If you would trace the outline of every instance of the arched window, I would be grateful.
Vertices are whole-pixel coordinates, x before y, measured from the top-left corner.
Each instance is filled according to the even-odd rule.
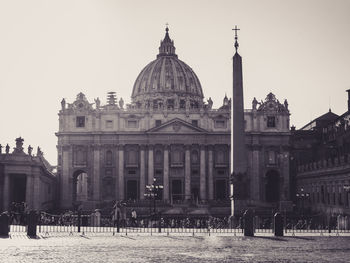
[[[161,164],[162,162],[162,152],[160,150],[156,150],[155,155],[155,163],[157,164]]]
[[[114,197],[114,181],[112,177],[107,177],[103,178],[103,192],[102,190],[103,198],[106,199],[113,199]]]
[[[177,164],[181,163],[181,152],[178,150],[174,150],[172,153],[172,163]]]
[[[220,164],[221,164],[225,163],[225,155],[223,150],[218,150],[217,153],[217,163]]]
[[[137,164],[137,152],[135,150],[132,150],[128,151],[128,164]]]
[[[198,150],[197,152],[197,150],[193,150],[191,154],[191,160],[193,164],[198,164],[199,160]]]
[[[108,165],[112,165],[112,151],[108,150],[106,153],[106,164]]]
[[[74,161],[75,161],[74,163],[78,165],[85,165],[86,163],[86,152],[84,148],[80,147],[79,146],[76,150],[75,148],[74,155]]]

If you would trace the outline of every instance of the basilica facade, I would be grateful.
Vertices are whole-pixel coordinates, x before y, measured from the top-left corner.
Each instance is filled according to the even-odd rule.
[[[228,216],[231,212],[230,202],[231,146],[231,100],[225,96],[221,107],[214,109],[211,98],[205,100],[203,90],[198,78],[192,69],[177,57],[174,44],[166,27],[165,37],[161,43],[157,57],[144,68],[136,79],[131,96],[131,103],[124,106],[124,101],[113,92],[108,93],[106,104],[102,104],[98,97],[93,102],[82,93],[78,94],[75,101],[70,103],[62,100],[59,115],[59,131],[55,134],[58,138],[58,162],[57,173],[59,181],[59,208],[70,209],[77,205],[87,210],[98,208],[104,203],[122,200],[141,210],[147,200],[149,185],[161,185],[156,197],[163,214],[174,210],[178,214],[202,213]],[[289,113],[287,100],[281,104],[271,92],[264,101],[259,102],[254,98],[251,109],[246,109],[244,113],[244,122],[236,125],[244,125],[246,150],[244,154],[248,165],[241,189],[245,194],[236,197],[244,200],[242,204],[258,208],[268,208],[279,207],[280,203],[290,201],[289,186]]]

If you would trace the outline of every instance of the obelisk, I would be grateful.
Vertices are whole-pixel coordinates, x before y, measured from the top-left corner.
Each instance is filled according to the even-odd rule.
[[[235,53],[233,57],[233,88],[231,116],[232,123],[231,124],[231,139],[232,167],[231,174],[233,178],[238,175],[242,176],[246,176],[247,168],[247,159],[245,141],[245,129],[244,114],[243,91],[242,63],[242,59],[237,50],[239,46],[237,39],[237,26],[235,26],[235,45]],[[231,209],[231,216],[237,215],[235,213],[235,207],[237,207],[238,203],[239,196],[236,195],[237,187],[241,186],[243,185],[235,185],[234,180],[232,180],[231,187],[231,194],[232,198]]]

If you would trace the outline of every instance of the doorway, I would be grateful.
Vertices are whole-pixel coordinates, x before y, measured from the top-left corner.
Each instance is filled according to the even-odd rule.
[[[172,198],[173,201],[178,201],[183,199],[182,186],[182,180],[178,179],[173,179],[175,180],[172,180],[171,188]]]
[[[266,172],[266,180],[265,193],[265,197],[267,202],[277,202],[279,201],[280,193],[280,177],[278,172],[274,170],[273,170]]]
[[[26,182],[27,180],[26,175],[22,174],[14,174],[10,175],[10,203],[14,203],[13,202],[17,203],[21,203],[26,201]]]

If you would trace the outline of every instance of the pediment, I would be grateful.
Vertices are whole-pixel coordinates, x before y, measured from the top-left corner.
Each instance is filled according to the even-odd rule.
[[[177,118],[174,119],[169,121],[157,127],[155,127],[147,131],[147,133],[177,133],[182,134],[195,133],[199,134],[202,133],[206,133],[207,131],[203,129],[193,125],[192,124]]]

